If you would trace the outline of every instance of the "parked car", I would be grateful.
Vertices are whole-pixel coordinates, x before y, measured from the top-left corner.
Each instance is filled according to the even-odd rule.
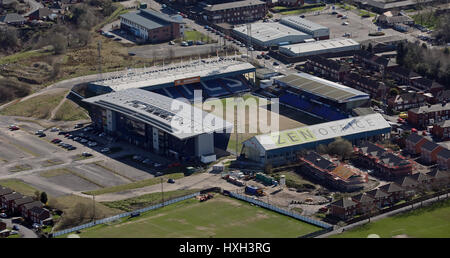
[[[159,172],[158,171],[155,175],[155,177],[158,177],[163,175],[163,173]]]
[[[0,217],[3,218],[7,218],[7,215],[4,213],[0,213]]]
[[[53,127],[53,129],[52,127],[50,131],[52,132],[56,132],[60,130],[61,129],[57,128]]]
[[[270,58],[270,56],[266,55],[264,55],[264,59],[267,60],[271,59]]]
[[[260,59],[264,58],[260,55],[255,56],[258,58],[256,59]]]
[[[100,152],[103,153],[109,153],[110,152],[110,148],[106,148],[108,147],[101,149]]]
[[[21,129],[19,127],[15,125],[11,125],[9,128],[9,130],[13,131]]]
[[[175,45],[175,42],[174,41],[170,41],[169,44],[170,45]]]
[[[81,123],[77,124],[76,124],[74,128],[76,129],[79,128],[83,127],[83,124],[79,124]]]
[[[71,146],[66,149],[69,150],[69,151],[77,149],[75,146]]]
[[[60,139],[56,138],[51,141],[51,142],[57,144],[55,143],[59,143],[62,141]]]
[[[175,183],[175,180],[171,178],[169,178],[168,181],[168,183],[172,183],[171,184]]]
[[[280,64],[278,62],[274,61],[273,64],[274,66],[278,66]]]
[[[44,133],[40,134],[39,133],[38,137],[45,137],[47,135]]]
[[[88,157],[92,156],[92,154],[87,152],[82,152],[82,156],[84,157]]]
[[[60,131],[59,130],[58,135],[64,135],[68,134],[68,133],[64,131]]]
[[[43,130],[39,130],[35,132],[35,135],[39,135],[44,133]]]
[[[96,142],[88,142],[88,146],[90,147],[94,147],[98,145],[97,144]]]

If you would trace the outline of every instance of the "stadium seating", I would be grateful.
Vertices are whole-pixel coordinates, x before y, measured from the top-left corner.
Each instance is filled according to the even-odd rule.
[[[220,84],[223,85],[226,89],[233,93],[238,93],[248,91],[250,90],[246,85],[242,83],[242,81],[236,78],[222,78],[224,79],[219,79],[215,80]]]
[[[201,84],[208,95],[208,96],[213,97],[218,97],[225,96],[230,94],[230,92],[228,91],[218,83],[217,82],[216,80],[208,80],[210,81],[202,82],[201,83]]]

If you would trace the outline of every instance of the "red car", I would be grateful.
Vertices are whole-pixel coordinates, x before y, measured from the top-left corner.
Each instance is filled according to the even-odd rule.
[[[13,131],[21,129],[19,127],[15,125],[11,125],[9,128],[9,130]]]
[[[61,140],[57,138],[56,138],[51,141],[51,142],[56,144],[61,142]]]

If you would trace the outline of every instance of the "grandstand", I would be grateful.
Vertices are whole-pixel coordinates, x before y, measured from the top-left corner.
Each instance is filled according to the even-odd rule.
[[[279,94],[280,103],[285,104],[309,114],[329,121],[344,119],[350,117],[353,108],[368,106],[370,99],[369,95],[365,93],[340,84],[336,83],[317,77],[304,73],[298,73],[274,79],[274,83],[283,87],[285,89]]]
[[[137,88],[155,92],[171,98],[177,98],[182,97],[192,101],[194,100],[194,90],[203,90],[203,98],[212,97],[223,97],[250,90],[244,75],[250,73],[255,73],[255,67],[248,63],[240,60],[235,56],[231,57],[219,57],[207,59],[199,59],[184,63],[179,63],[147,68],[142,68],[119,72],[102,80],[94,81],[89,84],[89,89],[97,94],[101,94],[133,88]]]
[[[298,151],[305,149],[314,149],[320,144],[328,144],[333,141],[336,137],[341,137],[350,141],[356,144],[368,140],[377,140],[390,137],[391,127],[381,114],[376,113],[368,115],[351,118],[292,129],[255,136],[243,142],[242,155],[240,159],[249,160],[263,166],[270,164],[274,166],[278,166],[297,161],[298,159]]]

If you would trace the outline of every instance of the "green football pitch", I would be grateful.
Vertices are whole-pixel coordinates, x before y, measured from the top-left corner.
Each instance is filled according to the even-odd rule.
[[[138,217],[132,218],[124,218],[117,222],[107,225],[99,225],[82,231],[79,236],[83,238],[109,238],[122,237],[145,238],[159,237],[164,238],[185,238],[214,237],[218,238],[225,237],[257,238],[268,237],[298,237],[321,229],[320,228],[280,214],[250,204],[242,201],[216,194],[214,198],[205,202],[200,202],[194,198],[190,199],[156,210],[147,212]]]
[[[377,221],[353,229],[341,234],[332,236],[338,238],[366,238],[371,234],[375,234],[383,238],[400,237],[429,238],[450,238],[450,199],[443,202],[436,203],[428,207],[420,208],[416,210],[391,217],[381,219]]]

